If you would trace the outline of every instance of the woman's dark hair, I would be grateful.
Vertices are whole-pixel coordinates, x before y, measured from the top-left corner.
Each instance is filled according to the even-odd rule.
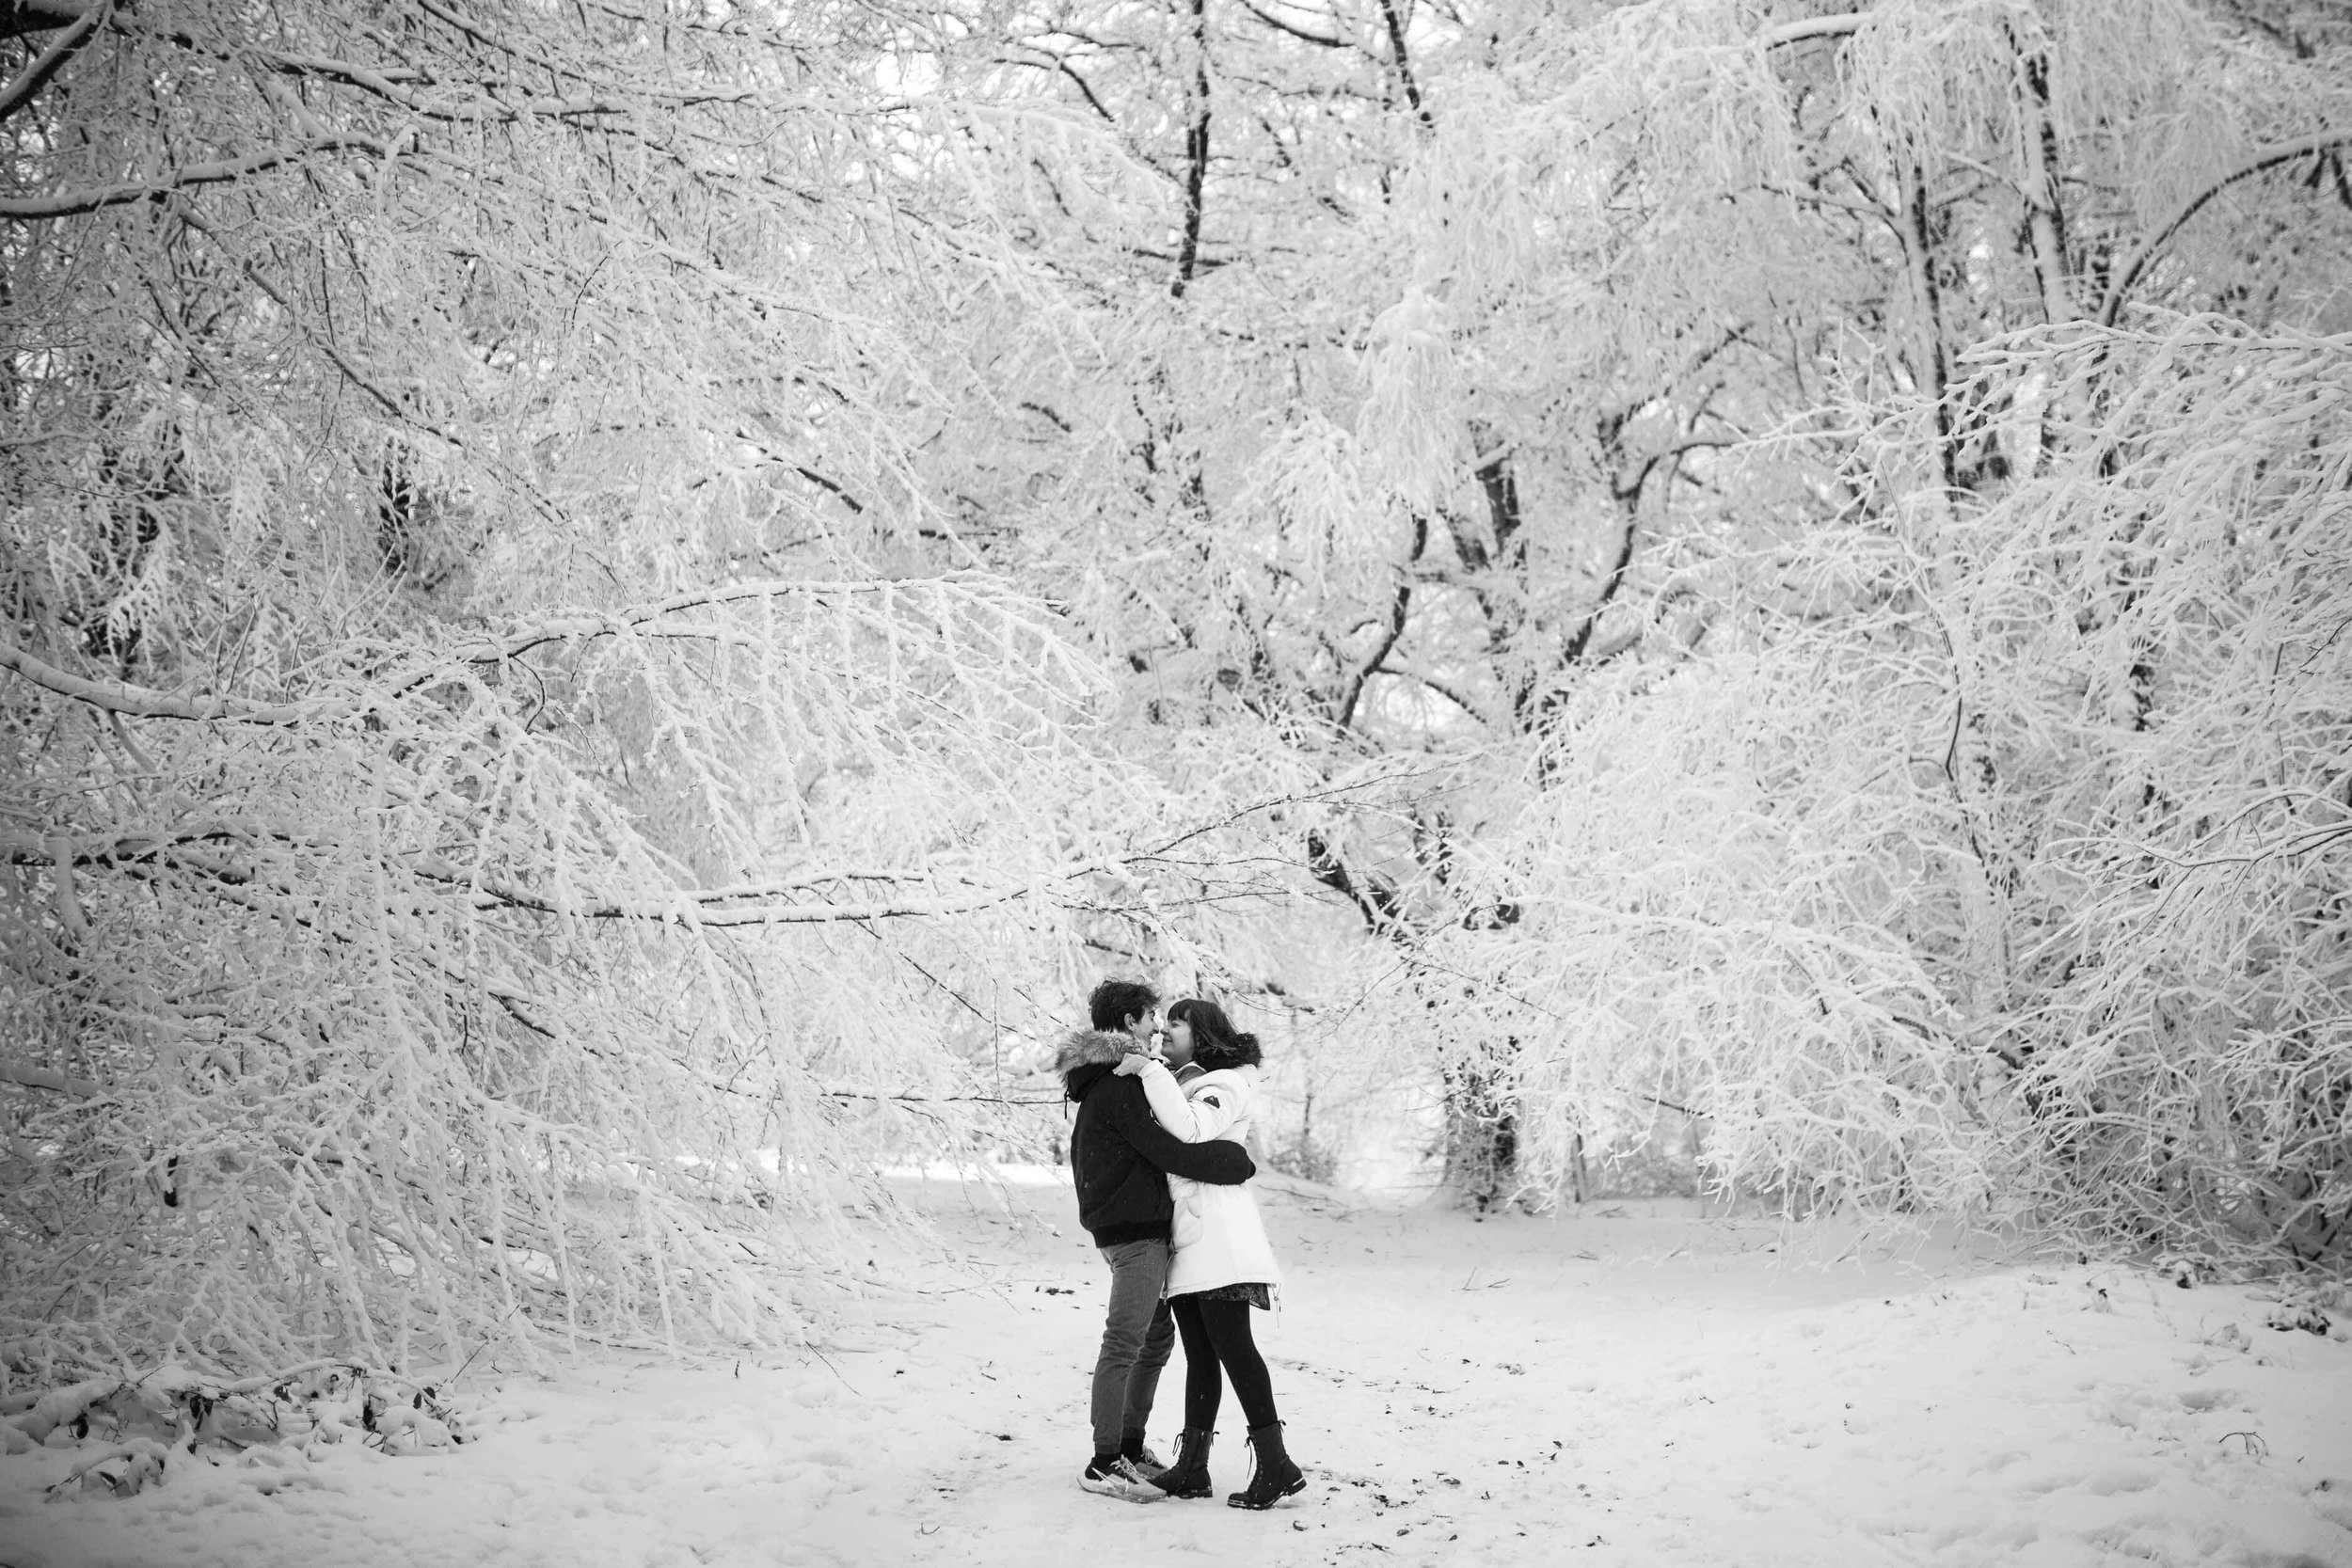
[[[1184,999],[1170,1006],[1168,1016],[1171,1022],[1183,1021],[1192,1027],[1194,1063],[1206,1070],[1259,1064],[1263,1055],[1257,1036],[1237,1030],[1218,1006],[1203,999]]]

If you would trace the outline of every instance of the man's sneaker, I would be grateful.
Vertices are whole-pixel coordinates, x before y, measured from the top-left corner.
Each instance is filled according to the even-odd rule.
[[[1141,1477],[1132,1461],[1118,1457],[1104,1465],[1090,1462],[1081,1475],[1080,1486],[1087,1491],[1141,1504],[1162,1500],[1168,1495]]]
[[[1151,1481],[1165,1473],[1168,1467],[1146,1443],[1137,1453],[1121,1455],[1137,1476],[1146,1481]]]

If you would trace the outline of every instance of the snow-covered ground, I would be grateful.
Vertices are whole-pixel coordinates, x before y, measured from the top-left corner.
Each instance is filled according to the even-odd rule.
[[[342,1563],[610,1565],[1201,1563],[1762,1564],[2214,1564],[2308,1568],[2352,1564],[2352,1342],[2265,1324],[2275,1309],[2261,1292],[2042,1258],[1999,1261],[1947,1243],[1891,1248],[1697,1214],[1686,1204],[1624,1204],[1557,1220],[1345,1206],[1307,1194],[1267,1195],[1268,1226],[1292,1272],[1279,1321],[1259,1320],[1308,1494],[1264,1515],[1199,1501],[1134,1506],[1081,1493],[1087,1389],[1105,1275],[1057,1189],[906,1182],[974,1274],[876,1252],[876,1270],[906,1287],[820,1356],[689,1370],[645,1356],[610,1356],[547,1380],[477,1364],[460,1392],[474,1440],[456,1449],[395,1458],[340,1444],[312,1460],[265,1448],[220,1466],[180,1455],[164,1485],[130,1498],[42,1493],[78,1456],[49,1448],[0,1461],[0,1562],[17,1568],[99,1564],[316,1568]],[[1213,1466],[1221,1493],[1247,1479],[1231,1394]],[[1164,1385],[1153,1441],[1166,1452],[1181,1417],[1181,1354]]]

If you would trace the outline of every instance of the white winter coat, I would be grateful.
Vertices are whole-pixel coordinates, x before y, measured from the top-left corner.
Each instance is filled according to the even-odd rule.
[[[1279,1274],[1249,1184],[1212,1185],[1171,1175],[1168,1179],[1173,1205],[1172,1260],[1165,1293],[1171,1297],[1236,1283],[1257,1282],[1278,1287]],[[1153,1115],[1163,1127],[1188,1143],[1222,1137],[1245,1144],[1260,1095],[1255,1067],[1219,1069],[1181,1086],[1164,1063],[1154,1061],[1139,1075]]]

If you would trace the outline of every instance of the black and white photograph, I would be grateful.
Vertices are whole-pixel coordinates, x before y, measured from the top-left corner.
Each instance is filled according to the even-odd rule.
[[[0,1568],[2352,1568],[2352,0],[0,0]]]

